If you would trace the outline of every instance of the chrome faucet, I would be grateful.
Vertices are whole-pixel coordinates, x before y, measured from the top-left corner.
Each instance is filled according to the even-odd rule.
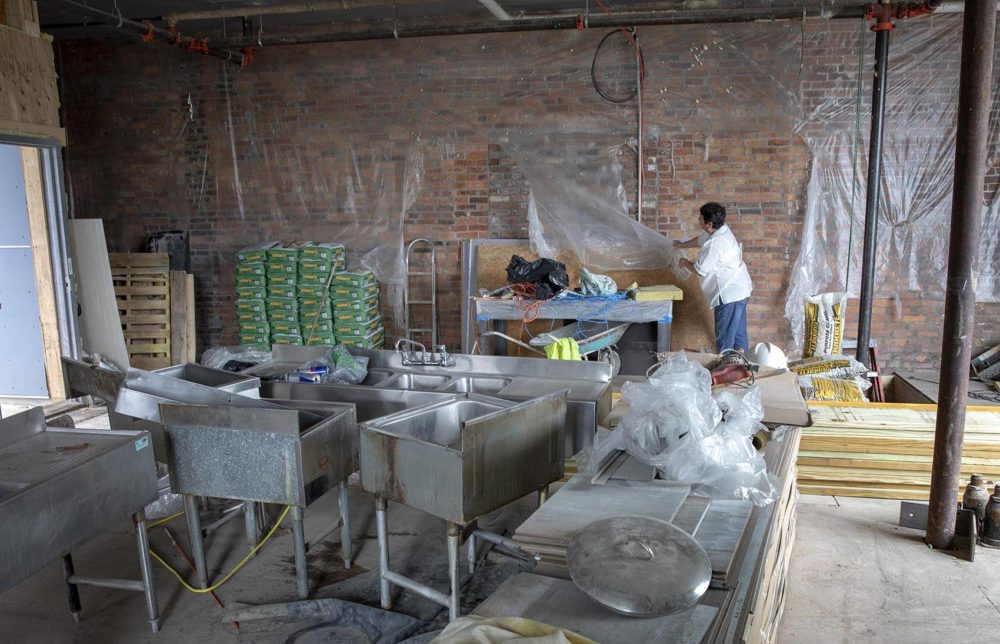
[[[425,346],[419,342],[405,338],[396,341],[395,348],[396,352],[400,354],[403,366],[429,366],[452,367],[456,364],[455,357],[447,352],[446,345],[437,345],[432,353],[428,354]],[[406,344],[420,349],[419,356],[413,348],[407,350],[403,348]]]
[[[420,343],[406,338],[402,338],[396,341],[395,348],[396,352],[400,354],[404,366],[419,365],[423,365],[427,364],[427,354],[426,347]],[[417,353],[412,349],[407,351],[400,348],[404,345],[411,345],[420,349],[420,358],[417,358]]]

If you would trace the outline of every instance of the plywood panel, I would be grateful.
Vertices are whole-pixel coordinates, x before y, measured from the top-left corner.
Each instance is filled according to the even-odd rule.
[[[49,396],[53,400],[65,399],[66,394],[60,359],[61,351],[58,320],[53,283],[52,269],[42,182],[39,150],[32,148],[22,148],[21,153],[28,218],[36,285],[46,378]]]
[[[0,130],[37,136],[40,128],[52,134],[58,134],[61,141],[65,139],[60,130],[58,89],[51,40],[47,36],[35,37],[21,31],[0,25]]]
[[[684,300],[674,302],[671,344],[672,350],[714,348],[715,344],[713,313],[701,290],[697,279],[681,280],[667,268],[651,270],[631,270],[613,271],[607,272],[622,289],[634,281],[641,286],[661,284],[675,284],[684,291]],[[485,244],[478,247],[478,262],[473,293],[478,293],[479,288],[495,289],[507,283],[505,270],[513,254],[517,254],[529,260],[537,259],[538,255],[532,252],[528,240],[519,243],[501,244]],[[578,285],[581,263],[575,253],[554,258],[566,265],[572,287]],[[508,325],[508,334],[517,337],[521,324],[517,322]],[[535,329],[529,328],[534,334]]]

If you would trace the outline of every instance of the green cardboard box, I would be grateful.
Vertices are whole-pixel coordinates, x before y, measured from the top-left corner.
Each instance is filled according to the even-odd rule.
[[[270,284],[275,276],[297,275],[298,271],[297,267],[294,263],[278,262],[268,262],[266,265],[267,276]]]
[[[298,310],[298,300],[294,298],[282,298],[270,297],[265,301],[268,312],[275,311],[287,311],[294,312]]]
[[[333,313],[328,303],[326,306],[313,308],[309,308],[299,311],[300,319],[300,324],[310,324],[314,321],[322,321],[333,322]]]
[[[295,345],[302,346],[304,343],[303,337],[297,333],[293,334],[281,333],[275,333],[271,335],[271,342],[274,344]]]
[[[236,276],[243,276],[254,275],[257,276],[266,276],[266,267],[264,263],[260,262],[253,262],[251,263],[242,263],[236,264]]]
[[[346,248],[343,244],[332,242],[313,242],[302,246],[300,250],[300,261],[303,259],[330,261],[344,257],[346,253]]]
[[[249,246],[242,249],[236,253],[236,260],[238,263],[263,262],[267,260],[267,250],[277,244],[277,242],[269,241],[264,243]]]
[[[336,337],[331,334],[321,335],[323,334],[316,334],[310,337],[307,337],[306,342],[306,346],[332,346],[336,344]]]
[[[297,297],[297,285],[275,284],[269,284],[266,290],[267,294],[267,297],[275,298],[294,299]]]
[[[311,273],[321,274],[328,277],[334,269],[335,260],[326,260],[318,259],[300,258],[298,265],[299,272],[308,274]]]

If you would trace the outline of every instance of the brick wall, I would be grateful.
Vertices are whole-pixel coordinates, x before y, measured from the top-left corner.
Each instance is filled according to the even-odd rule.
[[[349,233],[358,237],[393,223],[405,184],[420,186],[401,224],[405,240],[424,236],[442,242],[438,253],[441,339],[452,347],[459,342],[460,240],[473,237],[526,237],[528,180],[509,148],[510,137],[538,131],[549,137],[572,137],[581,152],[551,162],[586,165],[594,146],[634,137],[634,106],[606,103],[592,90],[589,73],[593,51],[603,32],[551,32],[311,45],[264,48],[247,70],[158,45],[78,41],[57,44],[69,142],[66,163],[74,217],[103,217],[111,250],[138,250],[149,232],[178,228],[190,230],[198,295],[199,349],[234,341],[232,256],[241,246],[267,238],[338,239]],[[810,98],[841,91],[856,79],[857,23],[796,23],[642,28],[641,35],[647,62],[646,129],[645,221],[670,237],[688,237],[695,231],[697,206],[710,199],[726,203],[735,234],[741,239],[756,288],[749,312],[751,338],[789,345],[792,337],[783,315],[785,294],[801,237],[811,153],[795,127]],[[936,364],[943,303],[906,293],[896,300],[877,300],[873,327],[885,364],[914,367]],[[976,348],[1000,342],[993,320],[1000,305],[979,305]],[[622,147],[622,166],[629,207],[635,211],[634,163]],[[417,150],[422,161],[418,178],[407,184],[407,154]],[[386,300],[383,311],[390,323],[398,316]],[[360,182],[344,181],[354,170]]]

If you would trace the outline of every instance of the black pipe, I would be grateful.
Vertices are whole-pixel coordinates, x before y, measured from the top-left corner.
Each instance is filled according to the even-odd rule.
[[[876,31],[875,75],[873,80],[872,115],[868,161],[862,276],[859,310],[856,358],[866,366],[870,367],[869,348],[871,333],[871,314],[874,295],[874,277],[877,242],[877,231],[879,208],[883,131],[889,43],[889,29]]]
[[[104,11],[75,0],[56,0],[68,7],[74,12],[83,14],[110,27],[134,33],[140,36],[149,34],[171,43],[187,48],[196,40],[188,36],[183,36],[171,31],[126,18],[120,15]],[[243,53],[215,47],[206,47],[195,50],[198,52],[232,62],[242,66],[245,62]]]
[[[992,72],[996,22],[997,0],[979,0],[966,3],[964,16],[951,224],[938,402],[926,542],[934,548],[952,548],[955,533],[957,492],[959,482],[975,309],[974,269],[977,259],[981,226],[992,82]]]

